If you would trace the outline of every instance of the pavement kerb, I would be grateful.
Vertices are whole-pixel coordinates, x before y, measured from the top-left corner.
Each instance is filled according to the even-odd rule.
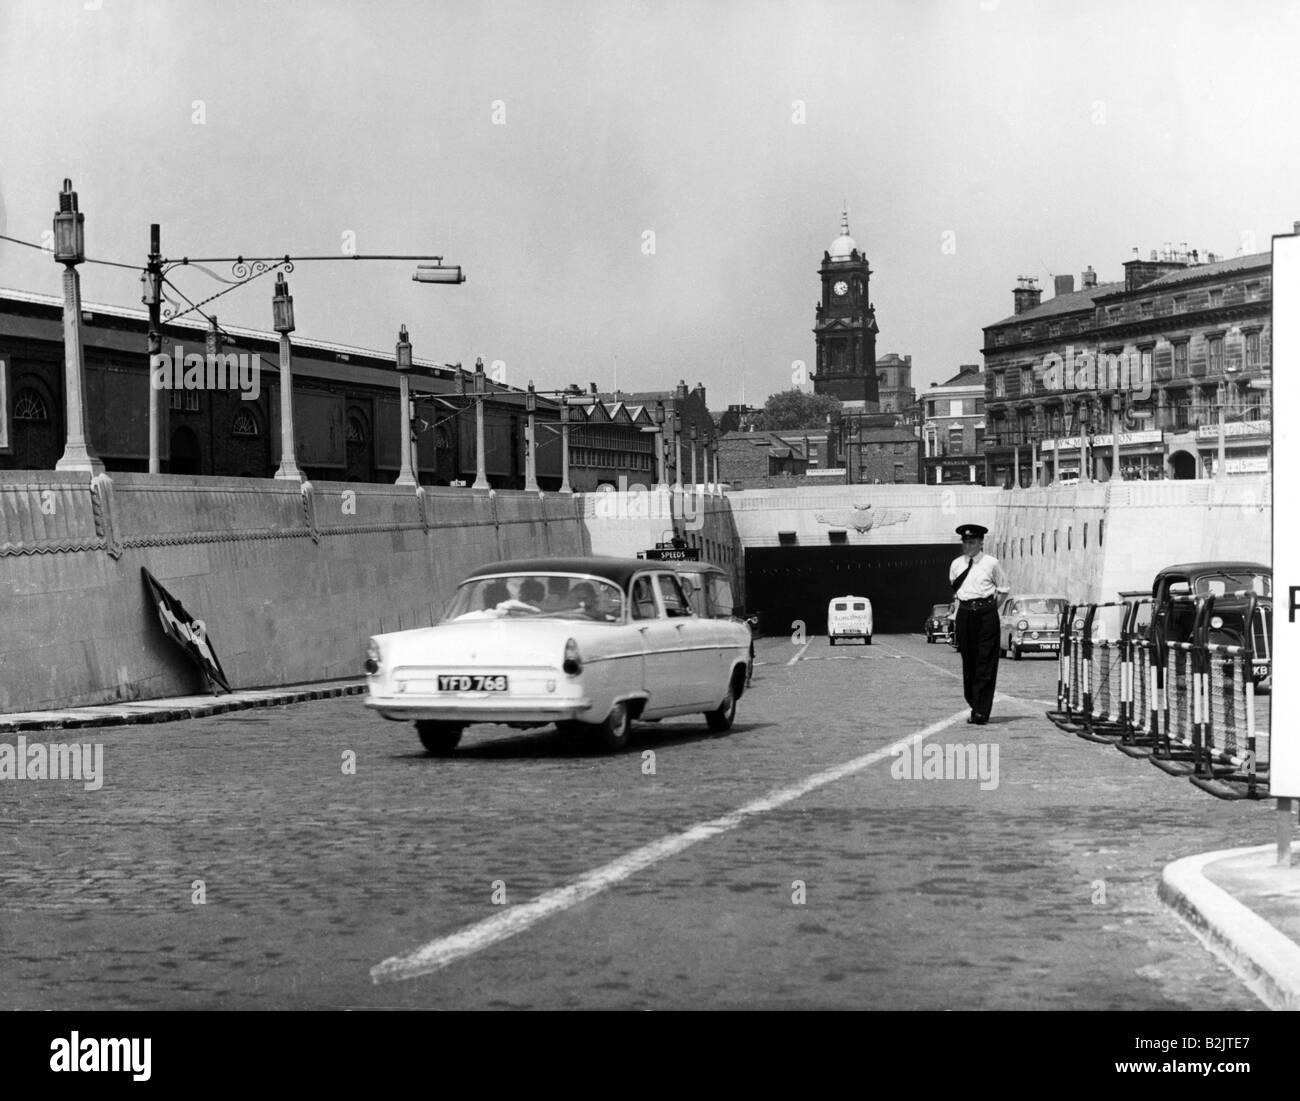
[[[1248,987],[1265,1005],[1274,1010],[1300,1010],[1300,946],[1206,877],[1203,870],[1210,864],[1229,858],[1274,852],[1276,845],[1262,845],[1195,855],[1175,861],[1164,869],[1158,891],[1159,896],[1207,947],[1233,969]]]
[[[365,693],[365,682],[319,684],[284,690],[256,689],[235,692],[228,696],[214,697],[212,702],[167,706],[168,700],[140,700],[88,706],[81,715],[77,708],[43,710],[26,717],[22,714],[0,716],[0,734],[56,729],[71,729],[179,721],[258,707],[269,707]]]

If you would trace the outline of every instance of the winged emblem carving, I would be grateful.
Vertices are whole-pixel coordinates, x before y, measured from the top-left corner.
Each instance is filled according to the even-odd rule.
[[[818,522],[833,527],[856,530],[859,534],[864,534],[875,528],[907,521],[910,516],[909,512],[896,509],[874,510],[871,504],[867,504],[825,513],[816,513],[815,518]]]

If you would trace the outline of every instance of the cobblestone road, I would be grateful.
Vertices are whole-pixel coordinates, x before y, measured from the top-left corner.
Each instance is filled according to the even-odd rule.
[[[453,760],[424,757],[411,727],[378,719],[355,697],[158,725],[30,734],[27,741],[104,743],[104,786],[37,780],[0,782],[0,1006],[25,1009],[413,1007],[1255,1009],[1259,1004],[1156,901],[1158,871],[1177,856],[1269,840],[1267,804],[1223,803],[1116,751],[1061,734],[1041,714],[1055,699],[1055,661],[1002,662],[994,720],[985,728],[965,725],[957,655],[918,636],[879,636],[871,648],[761,639],[758,673],[730,735],[714,737],[694,718],[637,726],[628,752],[597,756],[553,733],[474,727]],[[457,962],[410,980],[374,983],[371,968],[507,912],[644,847],[957,715],[921,744],[997,746],[998,781],[898,779],[892,754],[768,810],[758,810],[502,941],[473,942]]]

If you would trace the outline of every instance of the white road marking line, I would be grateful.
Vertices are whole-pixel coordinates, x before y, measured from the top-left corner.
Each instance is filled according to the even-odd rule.
[[[966,718],[965,709],[887,746],[815,774],[794,785],[775,790],[723,816],[697,824],[683,832],[667,836],[635,850],[556,889],[431,942],[409,954],[388,958],[370,969],[373,983],[407,980],[428,974],[524,931],[531,926],[592,897],[635,874],[700,842],[738,827],[745,819],[772,811],[823,786],[852,775]]]
[[[795,656],[790,659],[786,664],[791,665],[795,664],[802,656],[811,644],[815,637],[816,636],[810,636],[808,640]]]

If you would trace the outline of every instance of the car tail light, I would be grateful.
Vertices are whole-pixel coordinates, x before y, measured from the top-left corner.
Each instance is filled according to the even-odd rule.
[[[367,674],[372,675],[376,674],[380,670],[381,653],[380,649],[375,639],[371,638],[368,642],[364,668]]]
[[[576,640],[571,638],[566,641],[562,667],[564,672],[572,677],[582,673],[582,658]]]
[[[1024,631],[1028,629],[1029,625],[1027,620],[1022,619],[1017,622],[1017,630]]]
[[[1223,619],[1219,616],[1212,616],[1210,622],[1210,628],[1217,630],[1222,629],[1223,625]]]

